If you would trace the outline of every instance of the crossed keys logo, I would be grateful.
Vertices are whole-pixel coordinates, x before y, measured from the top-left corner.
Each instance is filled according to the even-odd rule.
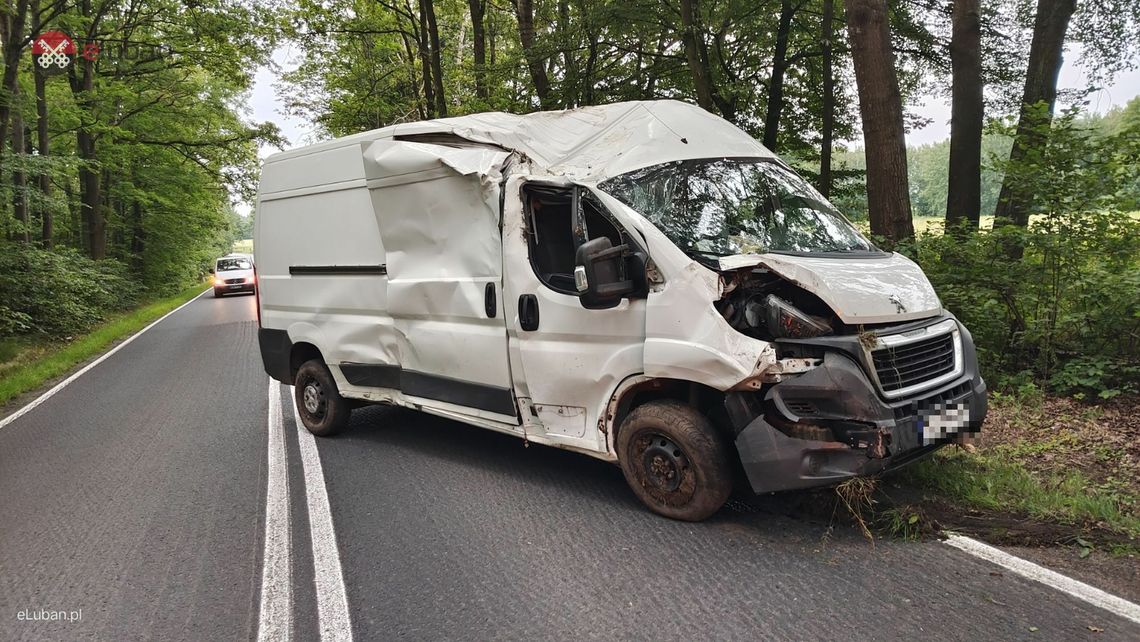
[[[46,31],[39,35],[33,43],[33,54],[38,65],[46,72],[58,72],[66,69],[77,52],[77,45],[68,35],[60,31]],[[82,58],[93,61],[99,55],[99,45],[94,43],[89,43],[83,46]]]

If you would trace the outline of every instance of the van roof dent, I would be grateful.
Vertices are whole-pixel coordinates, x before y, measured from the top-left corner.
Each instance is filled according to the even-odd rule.
[[[494,145],[520,153],[530,160],[533,170],[594,182],[663,162],[700,158],[731,157],[775,157],[763,145],[727,121],[696,106],[673,100],[624,102],[559,111],[537,112],[523,115],[491,112],[395,125],[272,155],[267,163],[352,144],[364,145],[372,141],[430,134],[450,134],[473,142]]]

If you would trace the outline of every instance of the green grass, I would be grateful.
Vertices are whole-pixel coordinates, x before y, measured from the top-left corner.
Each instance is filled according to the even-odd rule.
[[[248,254],[253,254],[253,239],[245,239],[236,241],[233,243],[232,252]]]
[[[112,318],[88,333],[66,343],[40,343],[25,339],[0,341],[0,407],[16,396],[40,387],[46,382],[67,373],[77,365],[105,351],[112,343],[136,332],[156,319],[203,292],[203,284],[198,284],[170,297],[158,300]]]
[[[940,496],[947,501],[960,506],[1021,514],[1034,518],[1072,524],[1100,523],[1114,530],[1140,538],[1140,517],[1124,509],[1134,498],[1120,496],[1126,490],[1099,487],[1079,472],[1073,470],[1044,476],[1033,474],[1017,462],[1017,457],[1031,454],[1006,451],[972,454],[955,449],[943,449],[932,458],[915,464],[903,472],[911,484]]]

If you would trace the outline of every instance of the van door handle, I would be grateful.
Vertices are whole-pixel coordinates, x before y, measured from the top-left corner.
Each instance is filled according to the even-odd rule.
[[[495,318],[497,314],[497,306],[495,290],[495,285],[492,283],[487,283],[485,287],[485,310],[488,318]]]
[[[536,296],[532,294],[525,294],[520,296],[518,306],[519,321],[521,329],[528,331],[533,331],[538,329],[539,325],[539,313],[538,302]]]

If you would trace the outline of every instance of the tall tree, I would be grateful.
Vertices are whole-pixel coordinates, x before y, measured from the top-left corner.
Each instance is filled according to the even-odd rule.
[[[443,83],[439,30],[435,13],[434,0],[421,0],[425,7],[425,13],[427,22],[428,44],[431,52],[430,61],[432,71],[433,89],[435,100],[435,109],[438,117],[447,117],[447,105]]]
[[[437,110],[438,103],[435,94],[436,84],[433,80],[435,66],[432,58],[427,16],[428,10],[431,6],[431,0],[419,0],[418,33],[417,37],[423,87],[426,109],[426,114],[429,118],[438,115]]]
[[[1016,164],[1024,161],[1027,155],[1044,144],[1044,133],[1051,122],[1056,102],[1058,77],[1063,60],[1063,50],[1066,33],[1076,7],[1076,0],[1038,0],[1021,108],[1009,162]],[[1011,176],[1004,181],[995,214],[996,219],[1024,227],[1028,225],[1032,194],[1022,189]]]
[[[788,65],[788,42],[794,16],[799,7],[793,5],[792,0],[781,0],[780,4],[781,8],[777,24],[775,44],[772,60],[772,70],[768,85],[768,94],[763,137],[763,145],[773,152],[777,151],[780,118],[784,100],[784,78]]]
[[[820,169],[818,183],[819,191],[825,198],[830,196],[832,184],[832,174],[831,169],[835,119],[834,39],[835,35],[834,20],[834,0],[823,0],[821,27],[822,62],[823,68],[822,96]]]
[[[40,170],[37,176],[37,184],[40,192],[41,246],[50,250],[54,245],[54,215],[51,204],[52,185],[48,165],[42,161],[50,158],[50,138],[48,108],[46,94],[46,76],[39,64],[33,64],[32,69],[34,84],[37,121],[37,152],[41,161]],[[38,0],[32,4],[32,32],[37,35],[41,30],[40,4]]]
[[[12,185],[13,213],[21,228],[16,236],[25,243],[29,243],[31,238],[27,191],[27,178],[25,170],[26,159],[28,158],[25,136],[25,128],[22,112],[18,103],[19,95],[19,87],[17,83],[14,94],[10,98],[14,104],[14,108],[11,114],[11,136],[12,156],[15,161],[11,169]]]
[[[867,192],[871,232],[896,242],[913,236],[914,232],[909,194],[904,127],[901,98],[891,45],[886,0],[845,0],[849,40],[851,45],[867,160]]]
[[[545,58],[536,47],[533,0],[516,0],[516,12],[520,41],[536,94],[542,107],[547,108],[552,107],[551,96],[551,85],[547,71]]]
[[[947,230],[977,229],[980,222],[981,192],[981,152],[984,111],[981,53],[981,28],[979,0],[954,0],[952,15],[952,36],[950,47],[952,70],[952,104],[946,216]]]
[[[28,43],[26,28],[28,13],[28,0],[18,0],[14,3],[7,1],[0,5],[0,49],[3,53],[3,70],[0,82],[0,141],[7,141],[13,102],[17,88],[18,71],[22,54]]]
[[[485,26],[486,0],[468,0],[469,9],[472,22],[474,77],[476,96],[482,100],[486,100],[489,96],[486,81],[486,48],[487,42]]]

